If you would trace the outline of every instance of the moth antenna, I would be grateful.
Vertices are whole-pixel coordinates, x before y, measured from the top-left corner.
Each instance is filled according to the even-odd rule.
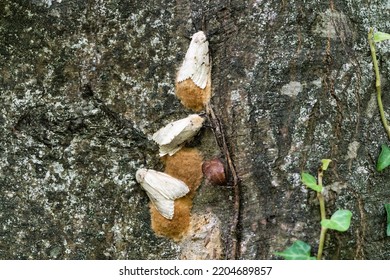
[[[199,113],[198,115],[203,118],[205,119],[203,125],[204,128],[209,128],[213,129],[213,126],[209,119],[209,117],[207,113],[205,112],[201,112],[203,113]]]
[[[146,154],[143,154],[143,168],[147,166],[147,161]]]
[[[207,26],[207,21],[204,13],[202,12],[201,26],[202,26],[201,30],[205,32],[206,36],[207,40],[208,39]]]
[[[206,120],[205,124],[204,122],[204,126],[205,128],[209,128],[213,129],[215,127],[208,121],[210,120]]]
[[[207,118],[207,116],[208,116],[206,112],[201,112],[203,113],[198,113],[199,116],[203,118]]]
[[[206,35],[207,25],[207,14],[211,12],[210,9],[206,9],[203,4],[199,10],[195,10],[196,8],[197,7],[192,7],[194,8],[191,16],[193,28],[194,28],[194,32],[192,33],[195,33],[199,31],[204,31]]]
[[[192,34],[189,36],[191,39],[192,35],[193,34],[197,31],[197,27],[193,16],[192,23],[193,30],[188,30],[189,34]]]
[[[193,34],[191,30],[187,30],[187,29],[183,32],[184,34],[182,36],[190,41],[191,41],[192,34]]]

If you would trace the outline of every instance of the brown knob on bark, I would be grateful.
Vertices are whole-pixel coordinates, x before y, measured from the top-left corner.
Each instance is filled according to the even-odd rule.
[[[207,181],[214,185],[226,185],[226,181],[225,168],[223,163],[220,159],[216,158],[203,162],[202,166],[202,170],[205,177]]]

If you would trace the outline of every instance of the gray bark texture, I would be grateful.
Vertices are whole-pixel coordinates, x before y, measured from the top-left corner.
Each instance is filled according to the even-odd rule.
[[[381,145],[390,142],[381,123],[376,101],[375,80],[367,36],[370,27],[390,34],[388,1],[319,0],[307,1],[219,0],[214,1],[186,0],[89,0],[44,0],[16,1],[0,0],[0,259],[224,259],[228,254],[234,212],[234,192],[232,186],[213,186],[204,181],[197,191],[192,208],[192,231],[179,242],[155,234],[151,227],[148,196],[135,180],[136,169],[145,167],[162,171],[164,166],[158,155],[158,146],[150,139],[153,133],[168,123],[193,113],[183,107],[175,95],[175,78],[189,45],[191,35],[202,29],[208,36],[211,58],[212,106],[221,123],[229,151],[239,179],[240,207],[237,231],[237,259],[279,259],[274,253],[285,249],[298,239],[310,244],[315,256],[320,232],[320,212],[315,192],[306,188],[299,179],[302,171],[316,175],[322,158],[333,160],[324,177],[327,217],[339,209],[349,209],[353,214],[350,228],[345,232],[327,231],[323,259],[390,259],[390,239],[386,235],[386,215],[384,204],[390,202],[390,169],[379,173],[375,168]],[[390,64],[390,44],[385,42],[377,45],[385,111],[390,112],[389,84]],[[216,143],[208,123],[190,144],[200,150],[205,159],[224,155]]]

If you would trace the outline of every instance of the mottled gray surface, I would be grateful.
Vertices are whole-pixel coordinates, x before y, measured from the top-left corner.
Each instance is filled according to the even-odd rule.
[[[389,33],[389,4],[385,1],[245,1],[241,0],[197,1],[139,1],[135,0],[81,1],[0,1],[0,259],[172,259],[180,257],[181,245],[155,235],[151,229],[147,197],[135,181],[134,172],[141,167],[163,168],[157,156],[158,149],[149,136],[164,124],[189,114],[174,96],[176,71],[184,56],[191,34],[201,29],[206,30],[210,41],[212,64],[213,105],[224,126],[228,143],[241,181],[240,259],[273,259],[273,252],[282,250],[298,238],[317,248],[319,233],[319,212],[314,193],[304,188],[299,179],[300,171],[305,170],[314,174],[322,158],[333,158],[333,164],[325,176],[324,184],[333,185],[326,201],[329,215],[337,209],[350,209],[353,213],[351,228],[343,234],[329,231],[324,254],[326,259],[390,259],[390,241],[385,235],[386,217],[383,204],[390,201],[389,172],[376,173],[375,164],[381,144],[389,142],[380,121],[376,103],[373,71],[366,37],[370,25]],[[198,191],[193,210],[200,214],[212,211],[222,222],[222,241],[229,240],[227,230],[232,213],[231,188],[203,186]],[[385,106],[390,107],[388,80],[390,69],[389,42],[378,45]],[[207,127],[196,143],[206,158],[219,153]]]

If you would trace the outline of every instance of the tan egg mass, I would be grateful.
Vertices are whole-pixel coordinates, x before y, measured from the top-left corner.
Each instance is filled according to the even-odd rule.
[[[176,95],[180,100],[183,106],[196,112],[202,111],[205,107],[205,106],[209,101],[211,97],[211,83],[209,78],[206,88],[202,89],[195,84],[191,79],[187,79],[182,82],[176,82]]]
[[[157,235],[168,237],[176,241],[180,241],[182,237],[186,234],[190,224],[191,216],[192,200],[198,187],[199,187],[203,179],[202,166],[203,158],[199,150],[192,148],[183,148],[172,156],[166,156],[162,158],[165,163],[165,173],[184,182],[189,188],[189,193],[185,196],[176,200],[174,204],[174,214],[171,220],[164,218],[155,208],[151,206],[151,220],[152,228]]]
[[[209,101],[211,97],[211,73],[210,58],[207,38],[203,31],[199,31],[193,35],[190,45],[187,51],[183,62],[177,74],[176,85],[176,94],[184,106],[197,112],[202,110]]]

